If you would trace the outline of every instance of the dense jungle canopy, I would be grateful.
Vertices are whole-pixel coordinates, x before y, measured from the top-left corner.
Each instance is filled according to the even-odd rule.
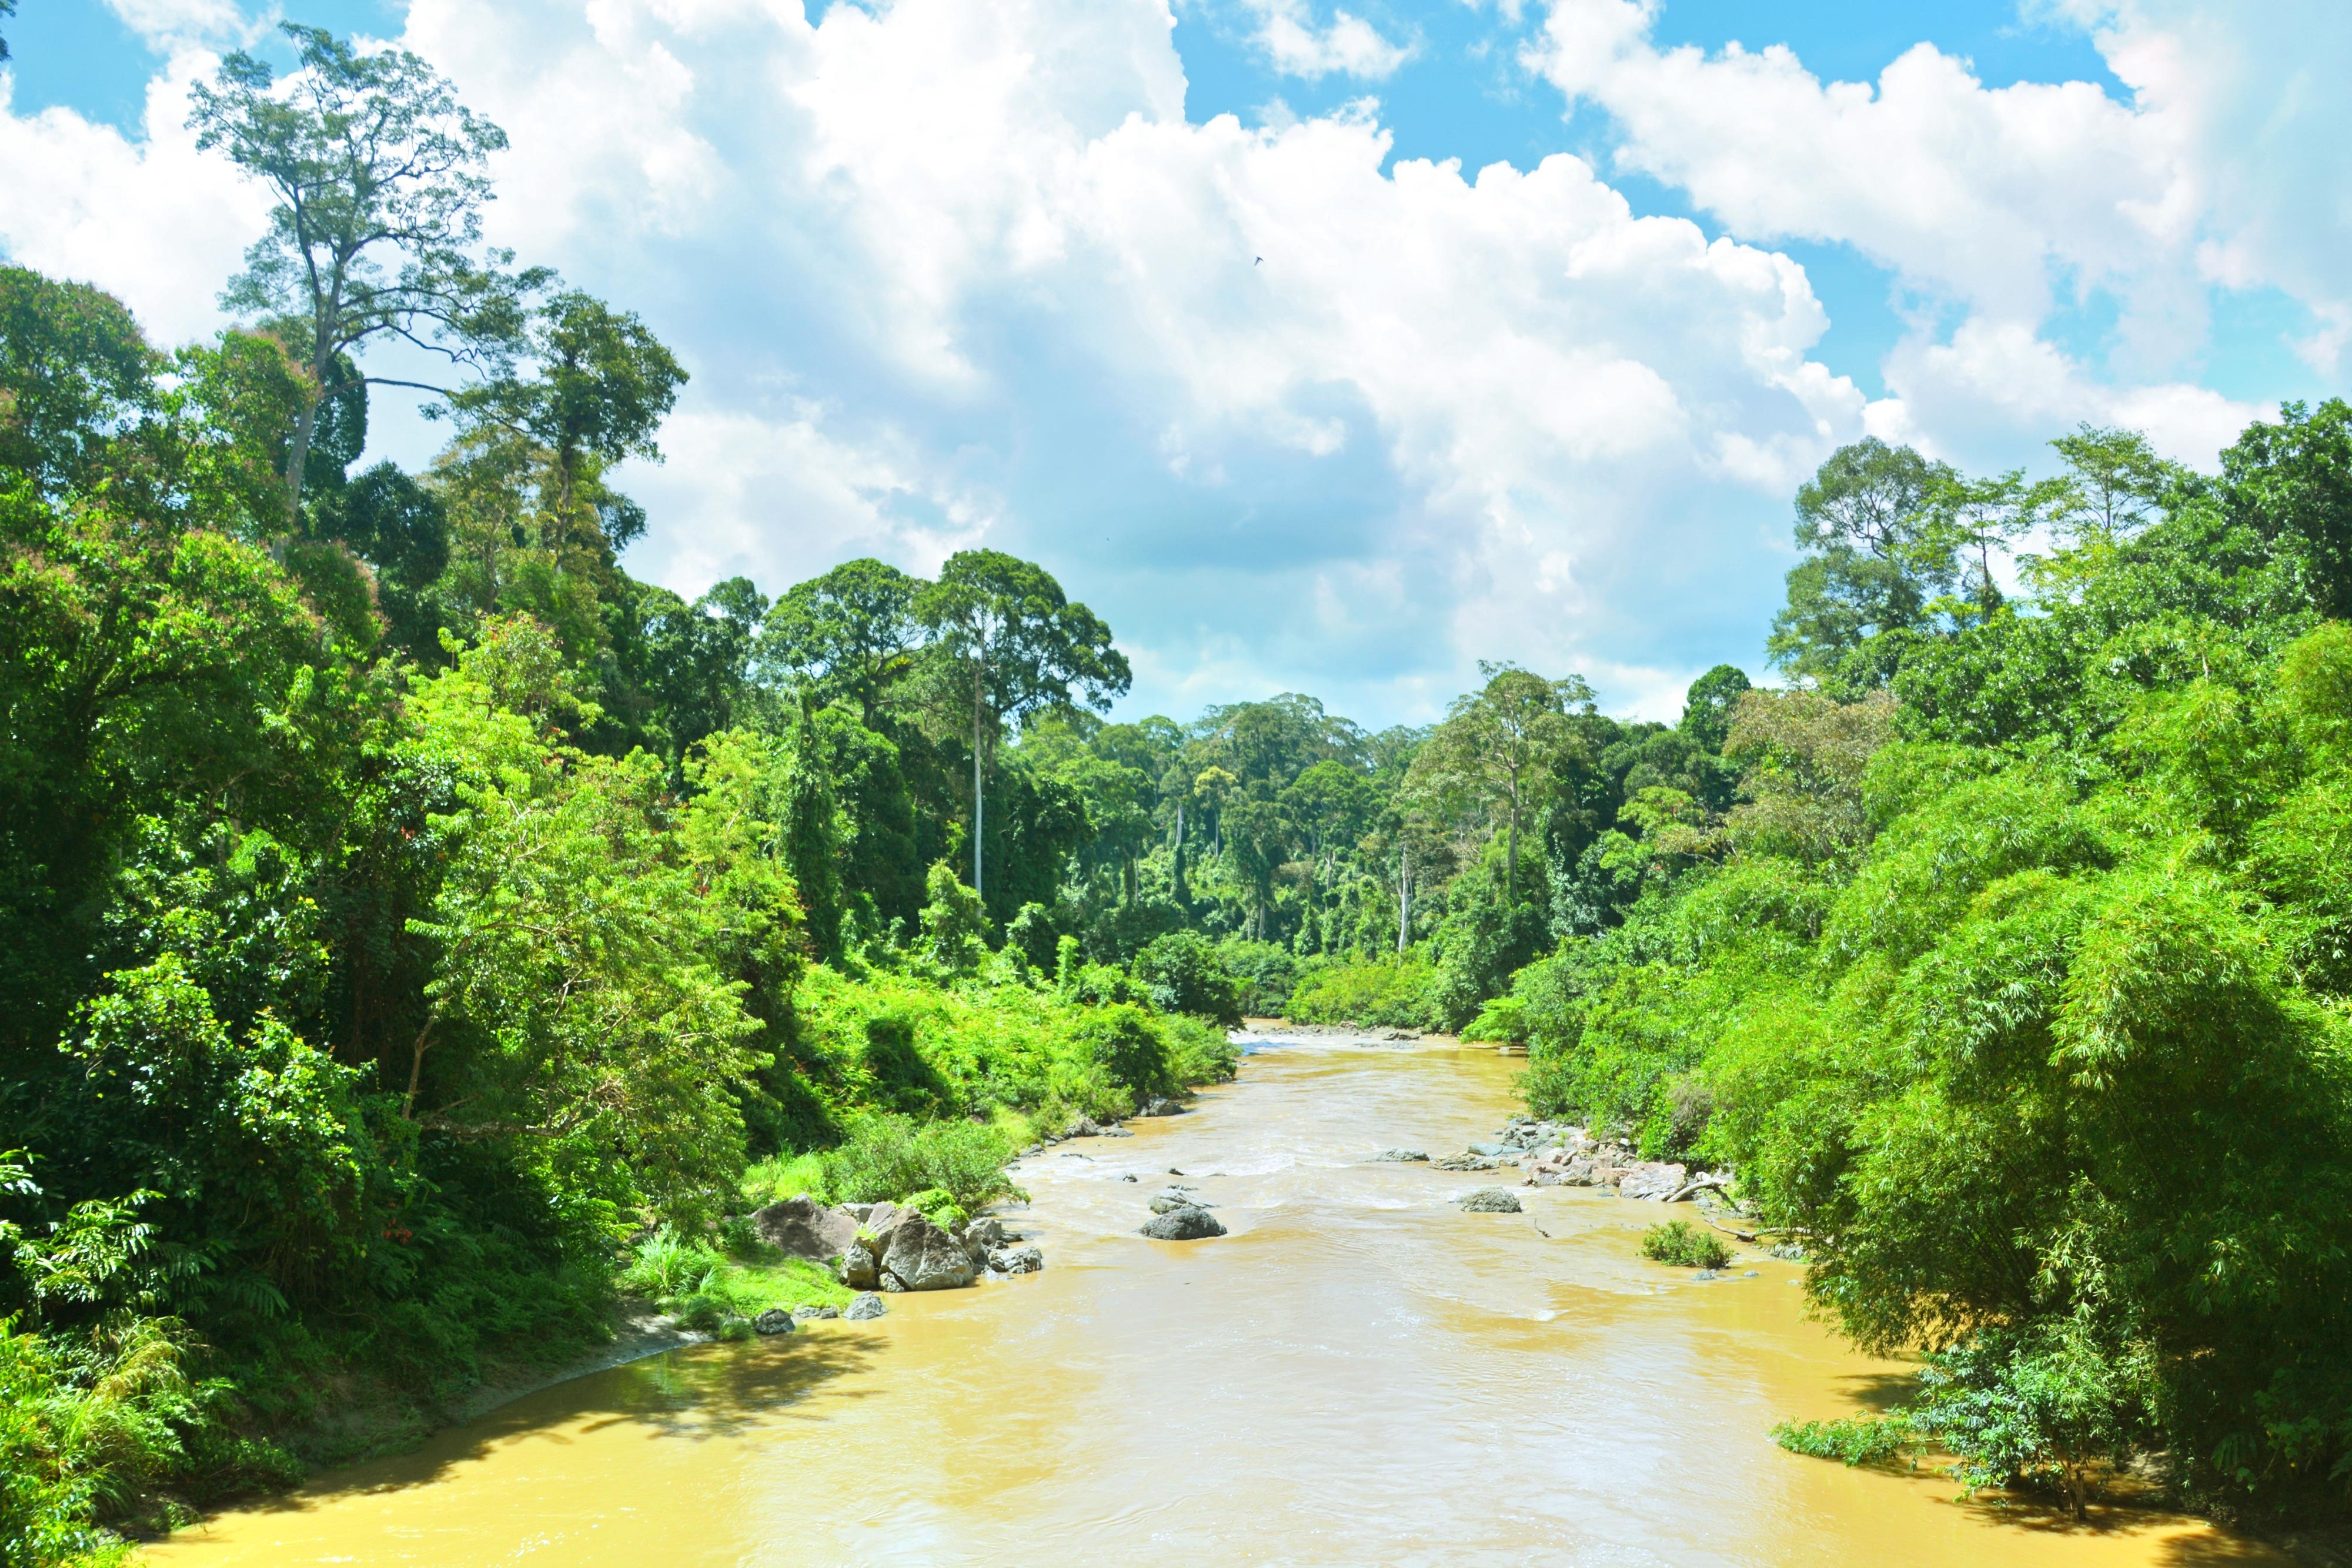
[[[0,1536],[11,1565],[106,1555],[109,1527],[156,1522],[383,1440],[497,1366],[593,1342],[635,1245],[724,1227],[761,1167],[900,1197],[872,1150],[964,1199],[1033,1132],[1230,1071],[1223,1029],[1249,1013],[1451,1030],[1528,1046],[1532,1106],[1628,1131],[1648,1153],[1729,1168],[1746,1203],[1806,1248],[1813,1300],[1863,1344],[1931,1352],[1908,1416],[1990,1480],[2074,1484],[2091,1467],[2147,1458],[2189,1498],[2241,1512],[2340,1508],[2352,1464],[2352,1098],[2346,1083],[2352,905],[2352,407],[2285,407],[2197,474],[2112,429],[2059,434],[2045,476],[1978,476],[1872,440],[1839,450],[1794,497],[1799,559],[1769,643],[1776,684],[1710,670],[1673,724],[1611,718],[1581,679],[1495,664],[1433,725],[1370,732],[1299,693],[1112,723],[1129,673],[1109,627],[1038,564],[973,549],[926,579],[865,559],[791,586],[720,581],[692,601],[629,576],[622,557],[654,521],[614,483],[624,460],[650,459],[686,373],[644,320],[481,246],[482,161],[499,140],[418,62],[297,29],[310,73],[299,98],[240,56],[197,100],[207,140],[278,194],[278,220],[226,296],[244,323],[203,344],[156,346],[112,298],[76,282],[0,267]],[[367,350],[391,336],[442,351],[447,445],[422,472],[360,463],[377,382]],[[371,169],[337,127],[381,114]]]

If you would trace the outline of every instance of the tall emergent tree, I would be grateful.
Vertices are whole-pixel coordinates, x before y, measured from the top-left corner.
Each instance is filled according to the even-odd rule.
[[[505,277],[479,261],[480,208],[493,196],[482,166],[507,141],[499,128],[458,104],[450,85],[419,57],[395,48],[363,54],[323,29],[286,24],[281,30],[296,44],[302,67],[281,91],[269,65],[241,50],[224,58],[214,84],[194,86],[191,119],[201,150],[219,149],[277,197],[268,225],[223,297],[228,309],[272,319],[309,376],[284,461],[290,522],[299,513],[305,466],[322,402],[329,397],[363,397],[366,384],[420,385],[390,378],[346,375],[340,370],[368,343],[391,337],[438,350],[457,361],[499,361],[521,328],[520,295],[545,281],[542,274]]]
[[[1520,828],[1529,792],[1550,776],[1562,757],[1581,744],[1568,718],[1571,711],[1590,711],[1594,695],[1580,676],[1551,680],[1515,666],[1480,662],[1486,684],[1479,691],[1461,696],[1450,706],[1448,716],[1416,755],[1412,771],[1417,790],[1471,800],[1505,816],[1507,836],[1506,879],[1507,898],[1515,888]]]
[[[1082,702],[1100,711],[1129,687],[1132,676],[1126,658],[1112,646],[1109,627],[1084,605],[1070,602],[1057,582],[1041,567],[1002,552],[981,549],[957,552],[916,601],[916,613],[944,653],[961,666],[971,704],[973,783],[971,834],[974,892],[983,893],[984,782],[1000,725]]]

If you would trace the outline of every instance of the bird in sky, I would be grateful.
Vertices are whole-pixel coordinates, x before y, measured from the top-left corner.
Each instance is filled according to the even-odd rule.
[[[1263,262],[1263,257],[1259,256],[1254,258],[1254,267]]]

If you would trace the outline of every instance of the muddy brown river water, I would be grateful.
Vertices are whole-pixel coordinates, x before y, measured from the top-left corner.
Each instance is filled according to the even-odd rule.
[[[1765,1437],[1776,1419],[1851,1414],[1890,1394],[1898,1367],[1857,1355],[1802,1314],[1795,1266],[1748,1257],[1714,1283],[1640,1260],[1634,1242],[1658,1208],[1569,1187],[1527,1192],[1523,1216],[1462,1214],[1448,1199],[1496,1178],[1365,1162],[1391,1144],[1443,1152],[1490,1134],[1510,1114],[1513,1064],[1484,1050],[1322,1039],[1265,1042],[1189,1116],[1134,1123],[1134,1138],[1076,1140],[1024,1162],[1015,1174],[1034,1202],[1012,1218],[1045,1249],[1046,1271],[967,1291],[895,1298],[881,1322],[819,1324],[780,1342],[692,1347],[543,1390],[406,1455],[341,1471],[278,1503],[211,1519],[145,1553],[174,1568],[312,1564],[471,1564],[1387,1563],[2093,1565],[2254,1563],[2284,1560],[2176,1516],[2108,1511],[2084,1527],[2025,1502],[1959,1500],[1948,1480],[1862,1472],[1781,1453]],[[1231,1236],[1195,1243],[1154,1243],[1133,1234],[1172,1166],[1214,1204]]]

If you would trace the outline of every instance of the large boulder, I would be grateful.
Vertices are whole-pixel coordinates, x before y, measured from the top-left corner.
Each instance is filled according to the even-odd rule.
[[[968,1239],[978,1241],[982,1247],[992,1248],[1002,1245],[1010,1239],[1001,1221],[993,1217],[983,1216],[971,1220],[966,1228],[965,1234]]]
[[[804,1194],[759,1209],[751,1217],[753,1227],[761,1239],[792,1257],[824,1261],[843,1253],[858,1233],[859,1219],[846,1211],[820,1205]]]
[[[1656,1162],[1638,1162],[1627,1167],[1619,1185],[1620,1197],[1661,1202],[1682,1188],[1687,1176],[1685,1165]]]
[[[793,1333],[797,1322],[794,1313],[781,1308],[772,1308],[761,1312],[751,1321],[754,1331],[761,1336],[771,1336]]]
[[[1043,1267],[1042,1252],[1034,1244],[999,1249],[989,1257],[990,1267],[1000,1272],[1009,1274],[1031,1273],[1041,1271]]]
[[[1212,1208],[1217,1207],[1195,1197],[1189,1190],[1178,1187],[1171,1187],[1154,1196],[1149,1202],[1154,1215],[1163,1215],[1181,1207]]]
[[[1171,1209],[1153,1218],[1141,1227],[1139,1233],[1150,1239],[1168,1240],[1190,1240],[1226,1235],[1226,1229],[1214,1217],[1197,1206],[1188,1205]]]
[[[1498,1213],[1522,1213],[1522,1207],[1517,1196],[1504,1187],[1487,1187],[1476,1190],[1457,1200],[1465,1212]]]
[[[858,1294],[842,1313],[844,1320],[861,1321],[878,1318],[886,1314],[887,1307],[879,1295],[870,1292]]]
[[[880,1260],[886,1287],[892,1279],[908,1291],[959,1288],[971,1284],[977,1268],[961,1242],[915,1211],[905,1211],[892,1227],[887,1245]]]
[[[844,1250],[836,1266],[836,1272],[842,1283],[855,1290],[867,1291],[877,1288],[879,1282],[879,1260],[866,1238],[854,1238]]]

